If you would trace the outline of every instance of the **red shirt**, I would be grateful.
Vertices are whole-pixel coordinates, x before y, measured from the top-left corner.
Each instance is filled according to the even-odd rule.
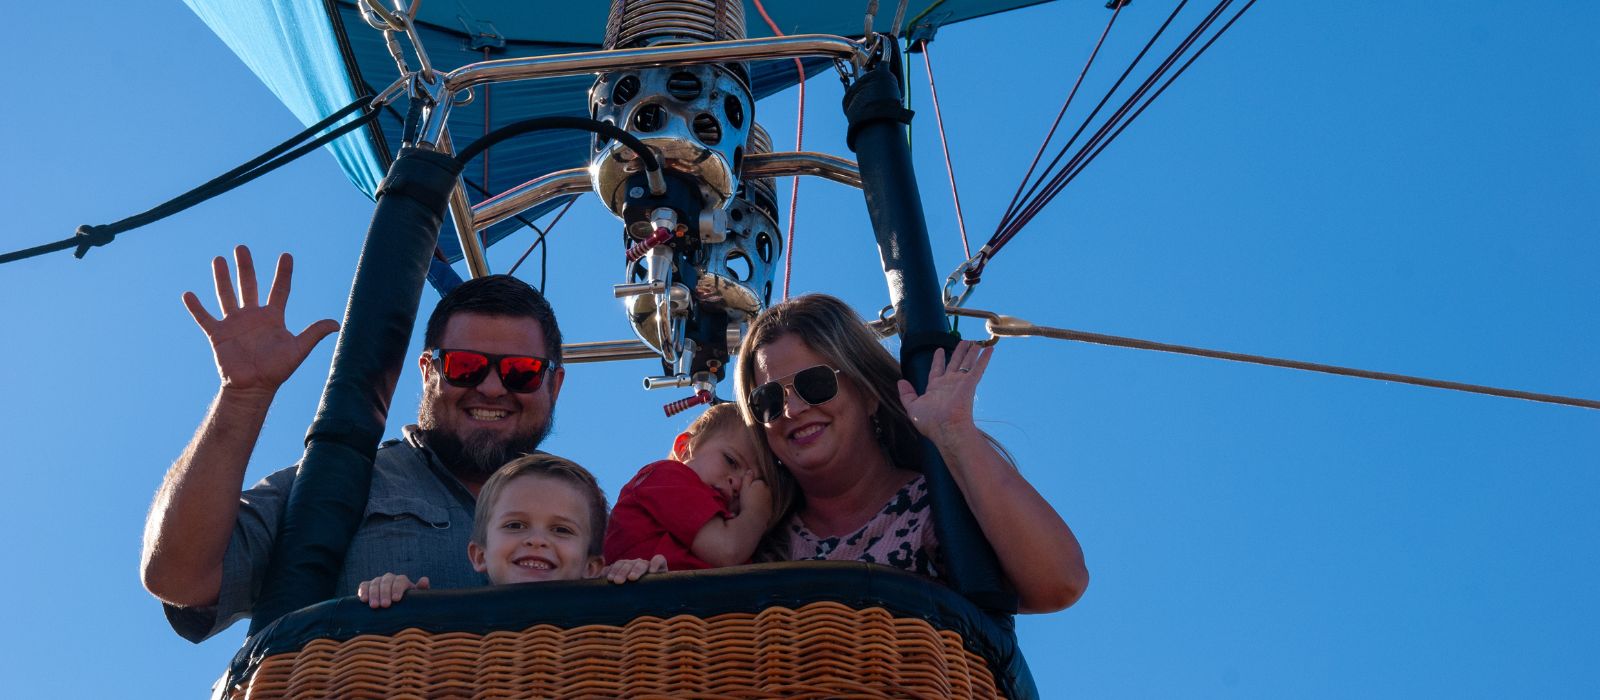
[[[726,501],[716,490],[702,482],[699,476],[683,463],[672,460],[662,460],[645,466],[621,491],[613,508],[603,543],[604,558],[607,563],[627,559],[649,559],[658,554],[665,555],[670,571],[714,568],[691,552],[691,546],[697,534],[714,517],[731,518]]]

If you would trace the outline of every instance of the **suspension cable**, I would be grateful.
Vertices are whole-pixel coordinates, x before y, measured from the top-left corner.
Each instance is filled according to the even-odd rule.
[[[1226,31],[1255,0],[1249,0],[1245,7],[1232,18],[1174,73],[1107,136],[1096,143],[1085,145],[1085,155],[1081,153],[1062,173],[1063,177],[1046,190],[1046,201],[1039,204],[1033,214],[1057,194],[1080,173],[1157,98],[1208,48]],[[1022,224],[1017,224],[1014,230],[1010,231],[1001,244],[1015,236]]]
[[[787,225],[785,267],[782,300],[789,299],[795,246],[795,226],[800,178],[797,174],[792,178],[791,195]],[[795,152],[802,152],[806,91],[806,73],[802,61],[796,57],[794,62],[798,77],[797,90],[798,94],[797,123],[795,143]],[[785,35],[767,12],[761,0],[752,0],[762,18],[774,35],[780,37]]]
[[[1070,106],[1087,73],[1092,66],[1105,40],[1126,2],[1118,3],[1078,76],[1023,177],[1019,182],[1018,187],[1006,209],[1002,217],[1002,223],[1010,218],[1038,164],[1065,114]],[[1159,30],[1156,36],[1161,35]]]
[[[1073,150],[1079,139],[1186,5],[1187,0],[1183,0],[1171,13],[1065,144],[1021,197],[1014,198],[991,237],[976,256],[963,263],[962,272],[969,287],[978,281],[987,262],[1034,218],[1156,99],[1232,26],[1256,1],[1249,0],[1204,42],[1200,42],[1232,4],[1232,0],[1221,0],[1206,15],[1094,131],[1082,145]],[[1199,49],[1189,53],[1198,43]]]
[[[998,247],[1005,244],[1052,200],[1090,159],[1106,146],[1130,124],[1161,92],[1214,42],[1254,1],[1248,3],[1208,41],[1158,90],[1136,110],[1134,108],[1145,96],[1210,27],[1233,0],[1222,0],[1212,11],[1135,90],[1096,131],[1063,167],[1055,172],[1049,183],[1007,227],[995,241]]]
[[[1093,147],[1103,140],[1111,127],[1120,121],[1127,113],[1131,104],[1140,99],[1153,84],[1215,19],[1223,8],[1233,0],[1223,0],[1193,29],[1192,29],[1168,55],[1112,113],[1096,130],[1084,144],[1061,169],[1057,170],[1054,166],[1069,151],[1064,148],[1051,165],[1051,178],[1039,195],[1031,198],[1022,211],[1017,214],[1004,230],[1007,235],[1019,228],[1016,222],[1029,220],[1043,206],[1041,202],[1059,182],[1062,174],[1077,164],[1085,151]],[[1092,119],[1086,119],[1080,127],[1079,134],[1090,125]],[[1044,184],[1045,178],[1041,177],[1039,184]],[[1109,99],[1113,91],[1106,94]]]
[[[930,42],[920,42],[929,84],[931,99],[953,199],[957,222],[965,257],[970,258],[971,252],[955,175],[943,121],[931,60]]]
[[[1032,199],[1040,186],[1044,183],[1047,174],[1055,169],[1061,158],[1067,154],[1083,132],[1106,105],[1145,57],[1187,4],[1187,0],[1181,0],[1178,4],[1134,57],[1112,85],[1046,167],[1046,172],[1035,181],[1020,198],[1015,198],[1001,218],[1001,222],[996,228],[996,235],[1006,227],[1017,213],[1017,207]]]
[[[1600,401],[1589,399],[1532,392],[1331,365],[1164,343],[1133,338],[1042,326],[1017,318],[981,310],[948,306],[947,311],[951,314],[985,319],[986,329],[992,336],[982,344],[992,344],[1002,337],[1034,336],[1120,347],[1186,355],[1405,384],[1600,410]]]

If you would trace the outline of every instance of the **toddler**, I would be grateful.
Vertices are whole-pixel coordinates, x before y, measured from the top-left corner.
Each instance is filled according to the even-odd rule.
[[[568,460],[548,454],[532,454],[511,461],[495,472],[480,490],[467,556],[475,570],[486,574],[492,585],[528,582],[595,578],[602,574],[601,539],[607,523],[607,499],[594,478],[586,469]],[[405,575],[389,573],[359,585],[357,596],[374,608],[388,607],[403,598],[405,590],[429,588],[426,575],[413,582]],[[648,571],[664,571],[664,560],[653,562],[619,562],[609,571],[612,581],[635,580]]]
[[[775,472],[770,456],[746,427],[735,405],[726,403],[712,406],[676,439],[669,459],[646,465],[620,492],[602,548],[608,560],[665,558],[667,566],[674,571],[730,566],[748,562],[771,524],[775,505],[770,476]]]

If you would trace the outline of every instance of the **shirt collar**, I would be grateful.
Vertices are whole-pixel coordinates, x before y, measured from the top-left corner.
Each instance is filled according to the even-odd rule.
[[[476,499],[461,481],[442,464],[442,462],[426,443],[425,433],[417,424],[403,426],[402,432],[405,442],[427,457],[425,461],[433,474],[460,503],[468,511],[475,511]]]

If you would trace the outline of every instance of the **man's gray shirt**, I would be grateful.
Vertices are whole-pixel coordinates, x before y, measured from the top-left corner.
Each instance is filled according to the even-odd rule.
[[[485,576],[473,570],[466,554],[474,517],[474,498],[420,441],[420,431],[414,426],[406,426],[404,439],[388,441],[377,450],[372,480],[363,520],[351,543],[335,589],[340,596],[355,595],[359,583],[390,572],[416,578],[428,576],[433,589],[481,587],[488,584]],[[223,578],[216,606],[189,608],[165,605],[166,615],[175,632],[196,644],[249,615],[259,594],[282,512],[297,470],[292,466],[274,473],[241,494],[239,512],[224,559]]]

